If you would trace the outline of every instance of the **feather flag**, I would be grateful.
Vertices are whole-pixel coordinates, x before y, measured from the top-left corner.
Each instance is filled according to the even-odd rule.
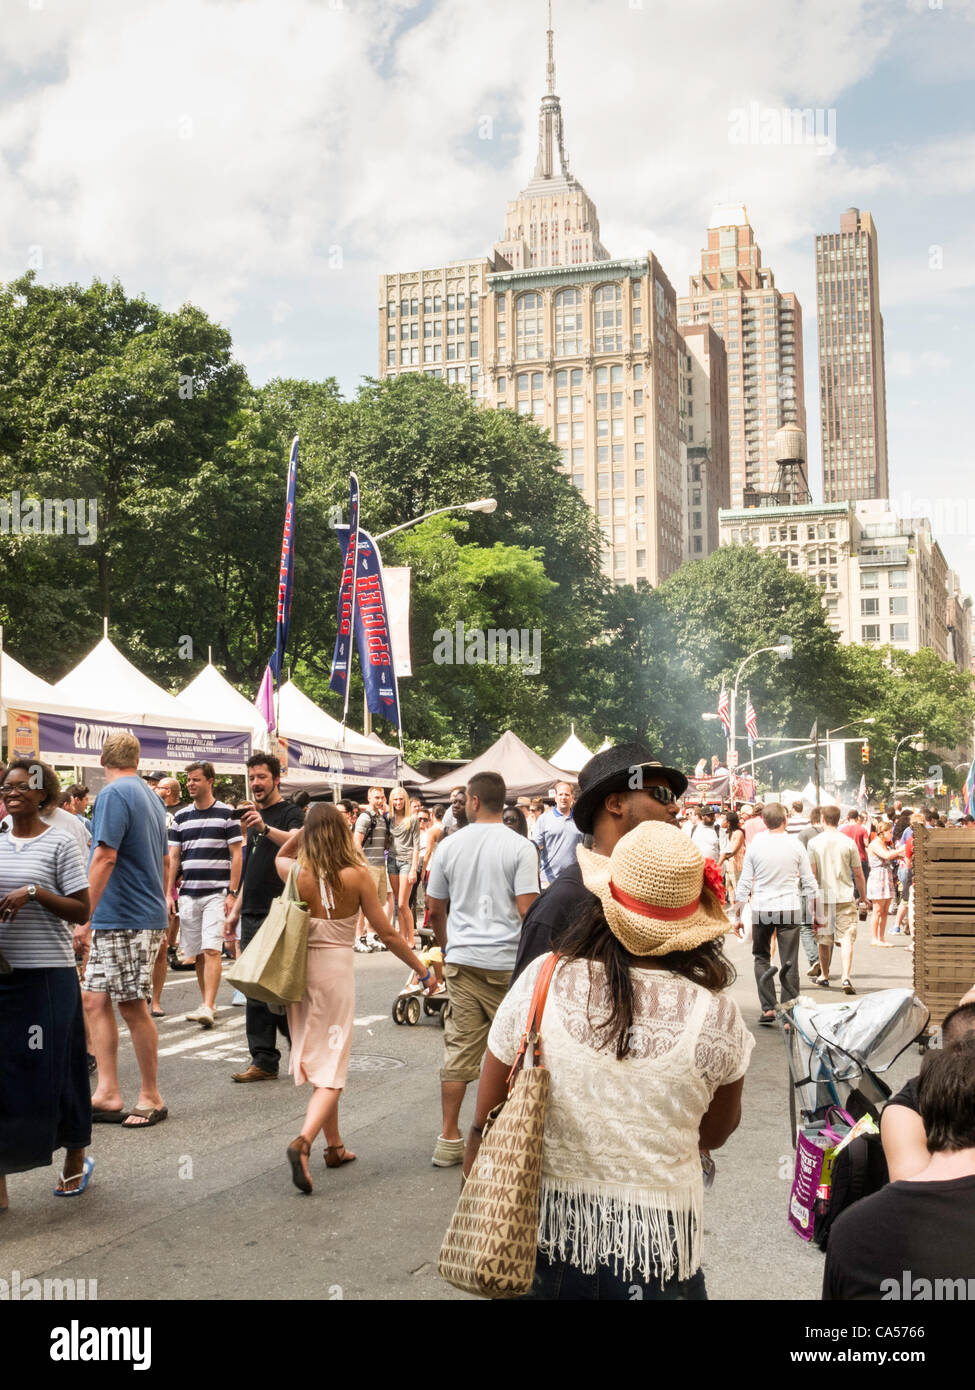
[[[274,733],[276,728],[276,722],[274,706],[274,679],[270,663],[266,668],[254,703],[258,711],[264,719],[268,727],[269,732]]]
[[[749,690],[746,701],[745,725],[748,737],[748,742],[750,747],[754,747],[758,740],[758,734],[756,713],[751,701],[750,692]]]
[[[720,721],[724,727],[727,734],[731,733],[730,708],[730,703],[728,693],[723,679],[717,707],[717,713]]]
[[[270,663],[275,682],[279,687],[284,669],[284,656],[288,638],[293,588],[295,499],[299,439],[297,434],[293,441],[290,455],[286,497],[286,511],[283,532],[277,596],[276,635],[275,651]]]
[[[866,810],[869,798],[865,778],[865,774],[862,774],[856,797],[857,804],[860,810]]]

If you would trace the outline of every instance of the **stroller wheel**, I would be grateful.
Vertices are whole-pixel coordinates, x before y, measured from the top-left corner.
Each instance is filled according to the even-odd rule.
[[[405,1023],[406,1019],[406,1010],[407,1000],[402,996],[398,996],[394,1002],[392,1010],[392,1016],[395,1023],[401,1025]]]
[[[428,999],[424,999],[422,1005],[424,1015],[428,1017],[434,1016],[438,1011],[437,1007]]]
[[[419,1023],[421,1012],[421,1005],[419,997],[413,996],[405,1000],[405,1017],[406,1021],[410,1026],[414,1026]]]

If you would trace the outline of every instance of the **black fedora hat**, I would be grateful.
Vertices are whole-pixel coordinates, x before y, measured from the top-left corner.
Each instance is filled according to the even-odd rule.
[[[603,798],[612,792],[630,789],[637,768],[665,779],[676,796],[681,796],[686,791],[688,783],[686,776],[678,770],[663,766],[653,755],[648,746],[638,742],[617,745],[597,754],[582,768],[578,776],[579,794],[572,811],[573,820],[580,831],[592,835],[594,814]]]

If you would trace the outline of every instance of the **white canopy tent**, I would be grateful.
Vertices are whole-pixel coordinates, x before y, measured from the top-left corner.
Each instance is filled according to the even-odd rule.
[[[34,675],[5,651],[0,649],[0,715],[4,716],[8,706],[16,709],[35,700],[50,700],[54,688],[49,683]]]
[[[269,744],[269,732],[265,721],[253,702],[249,701],[209,662],[180,693],[178,699],[181,705],[188,706],[212,719],[240,724],[250,723],[252,731],[252,744],[254,749],[267,748]]]
[[[330,793],[336,787],[370,785],[392,787],[408,775],[411,782],[424,781],[420,774],[406,768],[397,750],[384,743],[376,736],[366,736],[348,727],[343,731],[341,723],[319,707],[289,679],[278,692],[279,734],[287,750],[287,767],[282,777],[282,790],[291,793],[303,790],[314,796]]]
[[[574,725],[572,723],[570,735],[555,753],[550,756],[548,760],[555,768],[562,772],[575,777],[582,768],[593,757],[592,753],[575,734]]]

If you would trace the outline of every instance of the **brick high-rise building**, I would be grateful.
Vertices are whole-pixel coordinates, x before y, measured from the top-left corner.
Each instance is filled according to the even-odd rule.
[[[533,177],[507,209],[503,236],[489,257],[451,262],[445,267],[394,273],[381,277],[379,316],[380,376],[422,371],[459,386],[484,405],[527,413],[548,430],[560,448],[565,471],[597,514],[602,529],[604,571],[618,583],[645,579],[655,586],[680,566],[683,558],[683,503],[680,450],[676,292],[653,253],[613,260],[601,242],[595,204],[567,166],[560,99],[557,95],[550,23],[546,91],[541,104],[538,154]]]
[[[841,215],[839,233],[816,236],[819,359],[824,500],[887,498],[889,493],[883,323],[880,310],[877,230],[870,214],[851,207]]]
[[[742,506],[746,489],[759,493],[773,491],[777,470],[773,444],[777,430],[785,424],[795,424],[805,433],[802,325],[801,308],[794,293],[777,290],[772,270],[762,264],[762,257],[743,205],[717,209],[709,227],[699,274],[690,277],[690,295],[677,301],[679,327],[708,323],[724,342],[727,360],[731,506]]]

